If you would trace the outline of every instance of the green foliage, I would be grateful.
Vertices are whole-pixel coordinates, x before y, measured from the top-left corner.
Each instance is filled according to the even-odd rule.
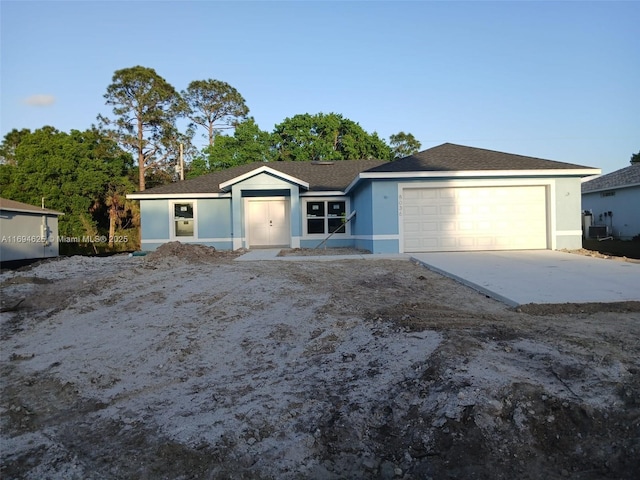
[[[276,160],[274,149],[272,147],[272,139],[269,133],[261,130],[255,122],[253,118],[249,119],[237,125],[233,136],[226,136],[218,135],[213,146],[207,147],[206,152],[208,159],[209,171],[216,171],[239,165],[256,162],[267,162]]]
[[[211,79],[191,82],[186,90],[181,93],[188,107],[187,115],[191,121],[204,128],[208,134],[208,144],[212,146],[220,129],[232,128],[245,118],[249,111],[241,94],[233,87],[227,83],[217,80]]]
[[[376,158],[381,159],[391,159],[391,148],[375,133],[369,134],[358,124],[335,113],[325,114],[320,113],[315,115],[303,114],[288,118],[274,128],[273,137],[278,154],[278,160],[305,161],[327,161]]]
[[[110,129],[113,137],[121,146],[135,155],[139,169],[139,190],[144,190],[146,186],[145,175],[148,168],[165,168],[171,163],[176,164],[179,135],[175,124],[178,117],[186,113],[187,106],[175,89],[153,69],[140,66],[136,66],[116,71],[104,97],[107,105],[112,106],[115,118],[109,119],[103,116],[98,117],[102,125]]]
[[[193,178],[208,173],[225,169],[239,165],[256,162],[268,162],[276,160],[276,153],[272,146],[271,135],[267,132],[260,130],[253,118],[249,118],[236,126],[233,136],[217,135],[214,144],[204,148],[204,155],[195,158],[190,164],[186,174],[186,178]]]
[[[133,191],[133,185],[127,180],[127,171],[131,166],[131,157],[96,129],[83,132],[73,130],[68,134],[48,126],[25,134],[15,149],[15,165],[2,165],[0,172],[0,185],[4,197],[34,205],[40,205],[43,198],[47,207],[65,213],[59,220],[60,235],[71,236],[94,235],[103,224],[100,214],[101,208],[107,204],[110,192]]]
[[[0,165],[15,165],[15,150],[23,138],[27,135],[31,133],[29,129],[22,129],[20,130],[14,129],[5,135],[5,136],[0,147]]]
[[[630,161],[631,165],[632,164],[640,163],[640,150],[638,153],[632,154]]]
[[[390,136],[390,144],[393,154],[393,158],[396,159],[412,155],[418,152],[421,147],[421,143],[410,133],[400,132]]]

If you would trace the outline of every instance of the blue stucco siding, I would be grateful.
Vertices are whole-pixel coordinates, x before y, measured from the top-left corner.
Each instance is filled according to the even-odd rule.
[[[148,240],[167,240],[170,236],[170,227],[169,204],[168,200],[160,199],[156,200],[140,200],[141,224],[141,237],[143,241]]]
[[[377,181],[373,183],[372,201],[373,219],[373,235],[386,235],[399,233],[398,216],[398,182],[394,181]]]
[[[300,239],[300,248],[315,248],[319,246],[320,249],[325,248],[342,248],[355,247],[354,239],[350,238],[337,238],[333,237],[323,243],[323,240],[317,239]]]
[[[351,208],[352,211],[356,210],[356,216],[351,222],[351,231],[352,235],[371,235],[373,227],[372,194],[373,190],[371,181],[367,181],[352,193]]]
[[[232,234],[231,209],[231,198],[221,198],[219,199],[201,199],[197,200],[197,209],[198,237],[206,239],[211,238],[231,238]]]
[[[397,189],[398,181],[381,181],[365,181],[361,186],[352,192],[352,210],[356,210],[357,214],[352,225],[353,244],[357,248],[368,250],[374,253],[397,253],[399,249],[399,242],[397,238],[392,238],[398,235],[398,200]]]
[[[183,242],[197,243],[221,249],[232,249],[231,210],[231,198],[207,199],[187,199],[182,200],[170,199],[153,199],[140,201],[142,250],[153,250],[163,243],[177,240]],[[195,204],[196,220],[196,228],[197,236],[193,238],[187,238],[175,237],[172,228],[172,205],[177,202],[191,202]]]

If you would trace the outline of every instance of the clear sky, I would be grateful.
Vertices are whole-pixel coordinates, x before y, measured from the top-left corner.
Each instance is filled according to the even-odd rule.
[[[628,166],[631,155],[640,151],[640,2],[559,2],[299,1],[286,2],[148,1],[0,1],[1,12],[1,137],[14,128],[36,129],[49,124],[63,131],[90,128],[99,113],[110,114],[103,97],[115,71],[137,65],[152,67],[178,90],[184,90],[192,80],[217,79],[231,84],[243,95],[252,115],[262,130],[270,131],[287,117],[304,113],[338,113],[386,139],[402,130],[414,134],[424,149],[448,142],[602,168],[604,174]],[[203,146],[206,140],[197,138],[196,145]]]

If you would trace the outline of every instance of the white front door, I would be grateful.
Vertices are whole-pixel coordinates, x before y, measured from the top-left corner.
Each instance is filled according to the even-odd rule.
[[[249,246],[254,247],[283,246],[290,246],[290,226],[286,199],[250,199],[248,202],[248,226]]]

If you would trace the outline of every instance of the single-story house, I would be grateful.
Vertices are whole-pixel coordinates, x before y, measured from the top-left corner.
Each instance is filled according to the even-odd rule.
[[[200,243],[222,249],[273,247],[313,248],[332,235],[325,244],[331,247],[354,247],[380,253],[443,251],[581,248],[581,178],[599,173],[600,169],[446,143],[395,161],[359,160],[328,162],[277,162],[248,164],[127,195],[140,201],[142,250],[151,250],[168,241]]]
[[[63,213],[11,200],[0,198],[0,261],[4,262],[42,258],[55,257],[59,255],[58,231],[58,216],[63,215]]]
[[[632,165],[602,176],[582,182],[582,207],[585,213],[589,218],[591,234],[587,231],[587,236],[594,237],[614,236],[623,240],[629,240],[636,236],[640,235],[640,164],[632,164]]]

